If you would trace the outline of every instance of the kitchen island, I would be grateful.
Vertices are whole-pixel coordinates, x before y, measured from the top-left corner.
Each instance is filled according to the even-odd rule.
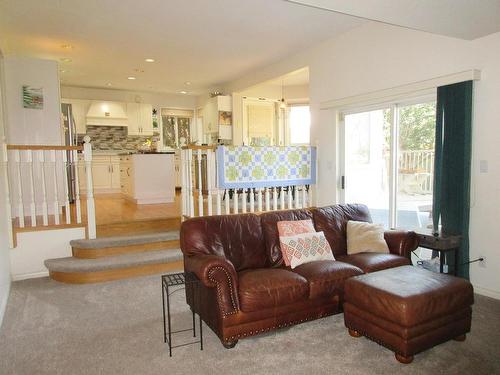
[[[174,152],[167,152],[165,153],[141,153],[120,155],[120,171],[121,191],[127,199],[131,200],[137,204],[153,204],[174,202],[175,196],[175,187]]]

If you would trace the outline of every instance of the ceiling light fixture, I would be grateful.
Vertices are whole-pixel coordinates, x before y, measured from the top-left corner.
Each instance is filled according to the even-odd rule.
[[[72,59],[70,58],[64,57],[66,58],[60,58],[60,61],[67,63],[72,62]]]
[[[144,73],[144,70],[137,68],[133,70],[136,72],[139,73]]]
[[[179,92],[182,94],[187,94],[187,91],[183,91],[185,90]]]
[[[133,76],[130,76],[126,78],[129,80],[134,80],[137,78]]]
[[[106,82],[106,86],[112,86],[112,84],[108,82],[107,84]]]
[[[191,82],[189,81],[187,81],[186,80],[185,85],[189,85],[187,86],[191,85]]]
[[[63,44],[62,43],[61,48],[68,50],[75,48],[72,46],[74,45],[68,44]]]
[[[146,58],[145,61],[149,63],[155,62],[155,60],[151,58]]]
[[[60,73],[65,73],[68,71],[66,70],[62,69],[64,70],[60,70]]]

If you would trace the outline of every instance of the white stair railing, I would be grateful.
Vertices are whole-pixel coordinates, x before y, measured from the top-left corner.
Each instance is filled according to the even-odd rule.
[[[11,236],[19,229],[26,230],[37,230],[57,226],[69,227],[82,225],[82,218],[81,199],[79,182],[83,176],[78,175],[78,152],[83,152],[85,164],[86,194],[87,234],[89,238],[96,238],[96,225],[91,163],[92,159],[92,148],[89,137],[85,137],[84,146],[33,145],[13,145],[2,143],[2,172],[6,177],[5,187],[6,195],[6,214],[8,222],[14,223],[9,228]],[[29,225],[24,213],[28,213]],[[64,219],[61,225],[61,214]],[[16,242],[12,239],[11,246]],[[70,187],[70,175],[72,183]]]
[[[312,190],[310,186],[298,185],[275,187],[276,186],[258,188],[222,189],[217,186],[218,177],[218,168],[216,154],[216,148],[211,146],[186,146],[181,151],[181,177],[182,187],[181,194],[182,220],[192,217],[219,215],[223,214],[254,213],[290,209],[306,208],[312,206]]]

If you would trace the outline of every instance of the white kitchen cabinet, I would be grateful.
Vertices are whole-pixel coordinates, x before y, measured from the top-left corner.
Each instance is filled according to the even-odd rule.
[[[232,112],[232,96],[215,96],[217,97],[210,98],[203,109],[203,133],[208,134],[217,133],[217,138],[224,139],[232,139],[232,120],[229,123],[221,124],[220,112]]]
[[[94,153],[92,163],[92,174],[94,193],[114,193],[119,192],[121,188],[120,179],[120,158],[116,155],[95,155]],[[79,185],[82,192],[86,192],[86,182],[85,163],[82,156],[79,156],[78,168],[79,176]]]
[[[149,136],[153,136],[152,111],[152,104],[136,103],[127,103],[128,130],[128,135]]]
[[[175,197],[174,162],[174,154],[134,154],[120,157],[121,189],[125,197],[137,204],[152,204],[173,202]]]
[[[90,104],[91,100],[73,99],[61,99],[61,102],[64,103],[71,104],[72,111],[74,120],[76,126],[77,134],[86,134],[86,117]]]

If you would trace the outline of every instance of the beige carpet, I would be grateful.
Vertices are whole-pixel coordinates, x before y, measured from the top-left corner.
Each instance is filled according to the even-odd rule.
[[[463,343],[451,341],[416,356],[413,364],[403,365],[396,362],[392,352],[365,338],[354,339],[348,335],[343,325],[343,315],[338,315],[299,325],[283,331],[241,341],[234,349],[225,350],[211,331],[205,327],[205,351],[200,351],[198,345],[175,349],[173,357],[169,358],[162,334],[160,277],[156,276],[94,285],[65,285],[44,278],[13,283],[4,323],[0,332],[0,374],[30,375],[39,374],[270,374],[478,374],[500,374],[500,301],[478,296],[473,309],[473,323],[472,332]],[[190,325],[190,315],[184,302],[184,296],[181,292],[173,295],[173,320],[177,327]],[[179,338],[190,340],[189,334]]]

